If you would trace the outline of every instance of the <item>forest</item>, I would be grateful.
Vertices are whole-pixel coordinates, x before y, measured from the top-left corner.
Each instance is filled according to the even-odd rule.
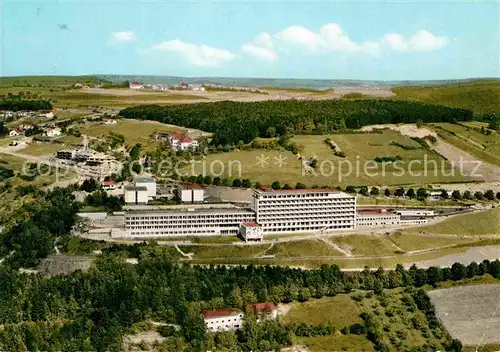
[[[169,251],[152,243],[133,247],[140,250],[138,265],[124,263],[125,254],[118,251],[104,252],[86,274],[79,271],[67,276],[23,275],[7,266],[0,266],[0,332],[0,350],[102,350],[121,351],[122,336],[130,332],[133,325],[148,320],[160,321],[180,326],[179,332],[170,337],[163,351],[202,351],[212,348],[223,350],[229,345],[229,350],[255,351],[276,350],[291,343],[293,336],[330,334],[331,330],[324,326],[289,326],[278,321],[258,325],[248,317],[239,333],[216,335],[206,334],[200,314],[201,309],[229,307],[243,307],[252,302],[284,302],[301,301],[352,292],[357,289],[372,290],[376,295],[390,288],[405,287],[414,290],[425,285],[433,285],[446,280],[458,280],[488,273],[500,279],[500,261],[473,263],[467,266],[457,263],[450,268],[437,268],[421,269],[414,266],[407,270],[400,265],[394,270],[366,270],[359,272],[342,272],[337,265],[323,265],[320,269],[306,270],[283,267],[257,266],[237,267],[206,267],[175,264]],[[377,343],[376,329],[366,321],[367,336]],[[419,351],[436,350],[428,346]],[[379,351],[385,350],[383,345],[377,345]],[[426,310],[433,311],[427,304]]]
[[[15,99],[6,99],[4,100],[0,100],[0,110],[19,111],[24,110],[31,111],[48,110],[52,110],[52,105],[49,101],[45,100],[37,100]]]
[[[367,125],[377,124],[400,123],[454,122],[472,120],[473,114],[470,110],[446,107],[419,102],[382,100],[324,100],[314,101],[287,100],[283,101],[243,102],[225,101],[221,102],[164,106],[152,105],[132,107],[121,110],[120,116],[127,118],[150,120],[192,128],[214,133],[212,145],[236,145],[241,141],[247,144],[257,137],[269,137],[282,136],[288,133],[299,134],[325,134],[339,132],[349,129],[357,129]]]

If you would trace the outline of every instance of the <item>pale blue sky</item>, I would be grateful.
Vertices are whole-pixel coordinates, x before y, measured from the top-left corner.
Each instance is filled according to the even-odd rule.
[[[4,76],[35,74],[113,74],[199,76],[391,80],[444,79],[500,76],[499,47],[499,3],[441,2],[378,2],[249,2],[180,1],[172,2],[61,1],[57,2],[38,1],[26,2],[4,0],[2,16],[2,57],[0,74]],[[67,25],[67,30],[59,28],[63,24]]]

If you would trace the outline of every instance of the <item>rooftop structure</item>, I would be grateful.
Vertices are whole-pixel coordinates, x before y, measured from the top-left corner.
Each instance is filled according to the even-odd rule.
[[[243,222],[240,226],[239,232],[241,236],[245,242],[252,241],[262,241],[263,239],[263,231],[262,226],[258,224],[255,222]]]
[[[156,198],[157,191],[156,180],[150,177],[138,177],[134,179],[134,182],[136,186],[142,186],[146,187],[148,200],[152,200],[152,199]]]
[[[200,185],[193,183],[187,183],[179,185],[175,190],[175,194],[179,200],[183,203],[200,203],[204,201],[204,189]]]
[[[128,185],[124,187],[124,199],[126,204],[147,204],[148,200],[148,190],[146,187],[142,186],[130,185]]]

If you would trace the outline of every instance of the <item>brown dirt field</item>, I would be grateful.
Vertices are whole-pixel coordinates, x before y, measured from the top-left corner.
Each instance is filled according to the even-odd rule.
[[[481,346],[487,344],[495,344],[500,343],[500,306],[499,302],[500,292],[500,284],[492,284],[488,285],[475,285],[465,286],[429,291],[428,294],[432,302],[435,306],[437,315],[453,338],[457,338],[465,345],[476,345]]]

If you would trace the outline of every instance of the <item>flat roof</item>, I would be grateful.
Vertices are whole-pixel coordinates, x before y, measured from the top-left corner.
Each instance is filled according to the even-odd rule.
[[[150,177],[138,177],[134,179],[135,182],[146,183],[155,183],[156,181],[156,180]]]
[[[208,310],[202,311],[201,315],[202,314],[204,318],[212,318],[229,316],[234,315],[241,313],[242,313],[241,310],[237,309],[227,308],[225,309],[218,309]]]
[[[276,190],[271,188],[264,188],[262,189],[255,189],[254,192],[259,193],[336,193],[340,194],[341,193],[345,193],[336,189],[328,188],[329,189],[323,188],[317,188],[295,189],[288,189],[290,190],[280,189]]]
[[[392,215],[397,215],[395,212],[387,210],[377,209],[368,209],[366,210],[357,210],[357,214],[360,215],[387,215],[385,214]]]
[[[143,186],[128,185],[124,187],[126,191],[147,191],[147,187]]]
[[[223,213],[251,214],[255,214],[254,212],[248,209],[228,208],[208,208],[206,209],[167,209],[145,210],[126,210],[125,213],[127,215],[145,215],[143,216],[153,215],[151,216],[162,214],[188,214],[190,213],[195,215],[198,214]]]
[[[192,189],[203,189],[203,188],[200,184],[196,183],[182,183],[179,185],[181,189],[187,189],[185,190]]]
[[[242,225],[246,227],[261,227],[261,225],[260,225],[255,222],[243,222]]]

